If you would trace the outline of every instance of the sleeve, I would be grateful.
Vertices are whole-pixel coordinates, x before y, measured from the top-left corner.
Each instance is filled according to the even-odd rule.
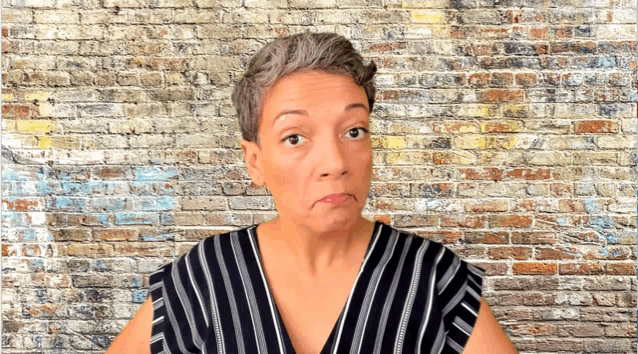
[[[200,333],[205,333],[204,322],[201,317],[204,313],[199,306],[198,296],[199,290],[197,285],[189,275],[193,273],[192,257],[196,257],[196,252],[190,252],[169,263],[160,266],[149,278],[149,293],[152,299],[153,307],[153,318],[150,345],[151,345],[151,354],[186,353],[200,353],[203,343]]]
[[[443,246],[444,252],[437,266],[437,284],[438,298],[442,314],[443,321],[446,333],[446,344],[461,353],[468,341],[478,317],[485,273],[485,269],[470,264],[463,260],[447,247]]]

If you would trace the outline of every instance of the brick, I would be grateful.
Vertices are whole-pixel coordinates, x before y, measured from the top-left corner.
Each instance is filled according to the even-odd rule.
[[[513,274],[530,275],[539,274],[543,274],[547,275],[552,274],[556,274],[557,270],[557,263],[527,262],[513,262],[512,268]]]
[[[569,264],[559,264],[559,274],[576,275],[594,275],[603,274],[604,272],[602,265],[597,263],[571,263]]]
[[[636,268],[635,263],[631,262],[632,263],[612,262],[607,262],[605,265],[605,270],[606,274],[615,275],[636,275]]]
[[[619,130],[618,123],[614,121],[594,120],[586,120],[584,121],[578,121],[574,122],[574,133],[578,134],[585,133],[617,133]]]
[[[465,203],[465,210],[468,212],[476,212],[480,213],[487,212],[503,212],[509,210],[508,201],[500,199],[495,200],[487,200],[483,201],[477,200],[473,201],[469,201]]]
[[[492,259],[510,259],[523,260],[530,259],[532,255],[532,247],[490,247],[488,250],[489,257]]]
[[[504,227],[523,228],[530,227],[532,223],[532,218],[528,216],[512,215],[489,215],[489,221],[490,227]]]

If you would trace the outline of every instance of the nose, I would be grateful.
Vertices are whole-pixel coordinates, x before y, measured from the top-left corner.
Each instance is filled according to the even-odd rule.
[[[324,172],[322,176],[332,175],[336,177],[344,174],[347,172],[346,157],[348,145],[333,137],[327,141],[324,148],[320,149],[319,153],[319,157],[323,164]]]

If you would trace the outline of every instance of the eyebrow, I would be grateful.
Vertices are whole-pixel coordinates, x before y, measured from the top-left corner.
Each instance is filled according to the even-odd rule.
[[[286,110],[279,113],[276,117],[271,126],[271,127],[284,115],[289,114],[293,114],[308,115],[308,112],[305,110],[301,110],[297,109],[295,110]],[[368,108],[362,103],[351,103],[345,107],[344,112],[345,112],[357,107],[361,107],[367,110],[368,112]]]

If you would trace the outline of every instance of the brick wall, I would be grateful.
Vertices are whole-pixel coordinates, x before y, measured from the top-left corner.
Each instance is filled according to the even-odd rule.
[[[239,146],[240,135],[229,93],[251,57],[267,40],[303,31],[335,31],[351,39],[366,59],[374,59],[379,67],[377,104],[371,118],[375,164],[370,199],[363,215],[444,243],[469,262],[488,269],[484,293],[496,316],[521,353],[636,353],[636,55],[636,2],[632,0],[535,1],[531,0],[313,0],[2,0],[2,227],[2,347],[6,353],[102,353],[146,299],[149,273],[187,251],[201,238],[271,219],[277,213],[268,192],[251,184]]]

